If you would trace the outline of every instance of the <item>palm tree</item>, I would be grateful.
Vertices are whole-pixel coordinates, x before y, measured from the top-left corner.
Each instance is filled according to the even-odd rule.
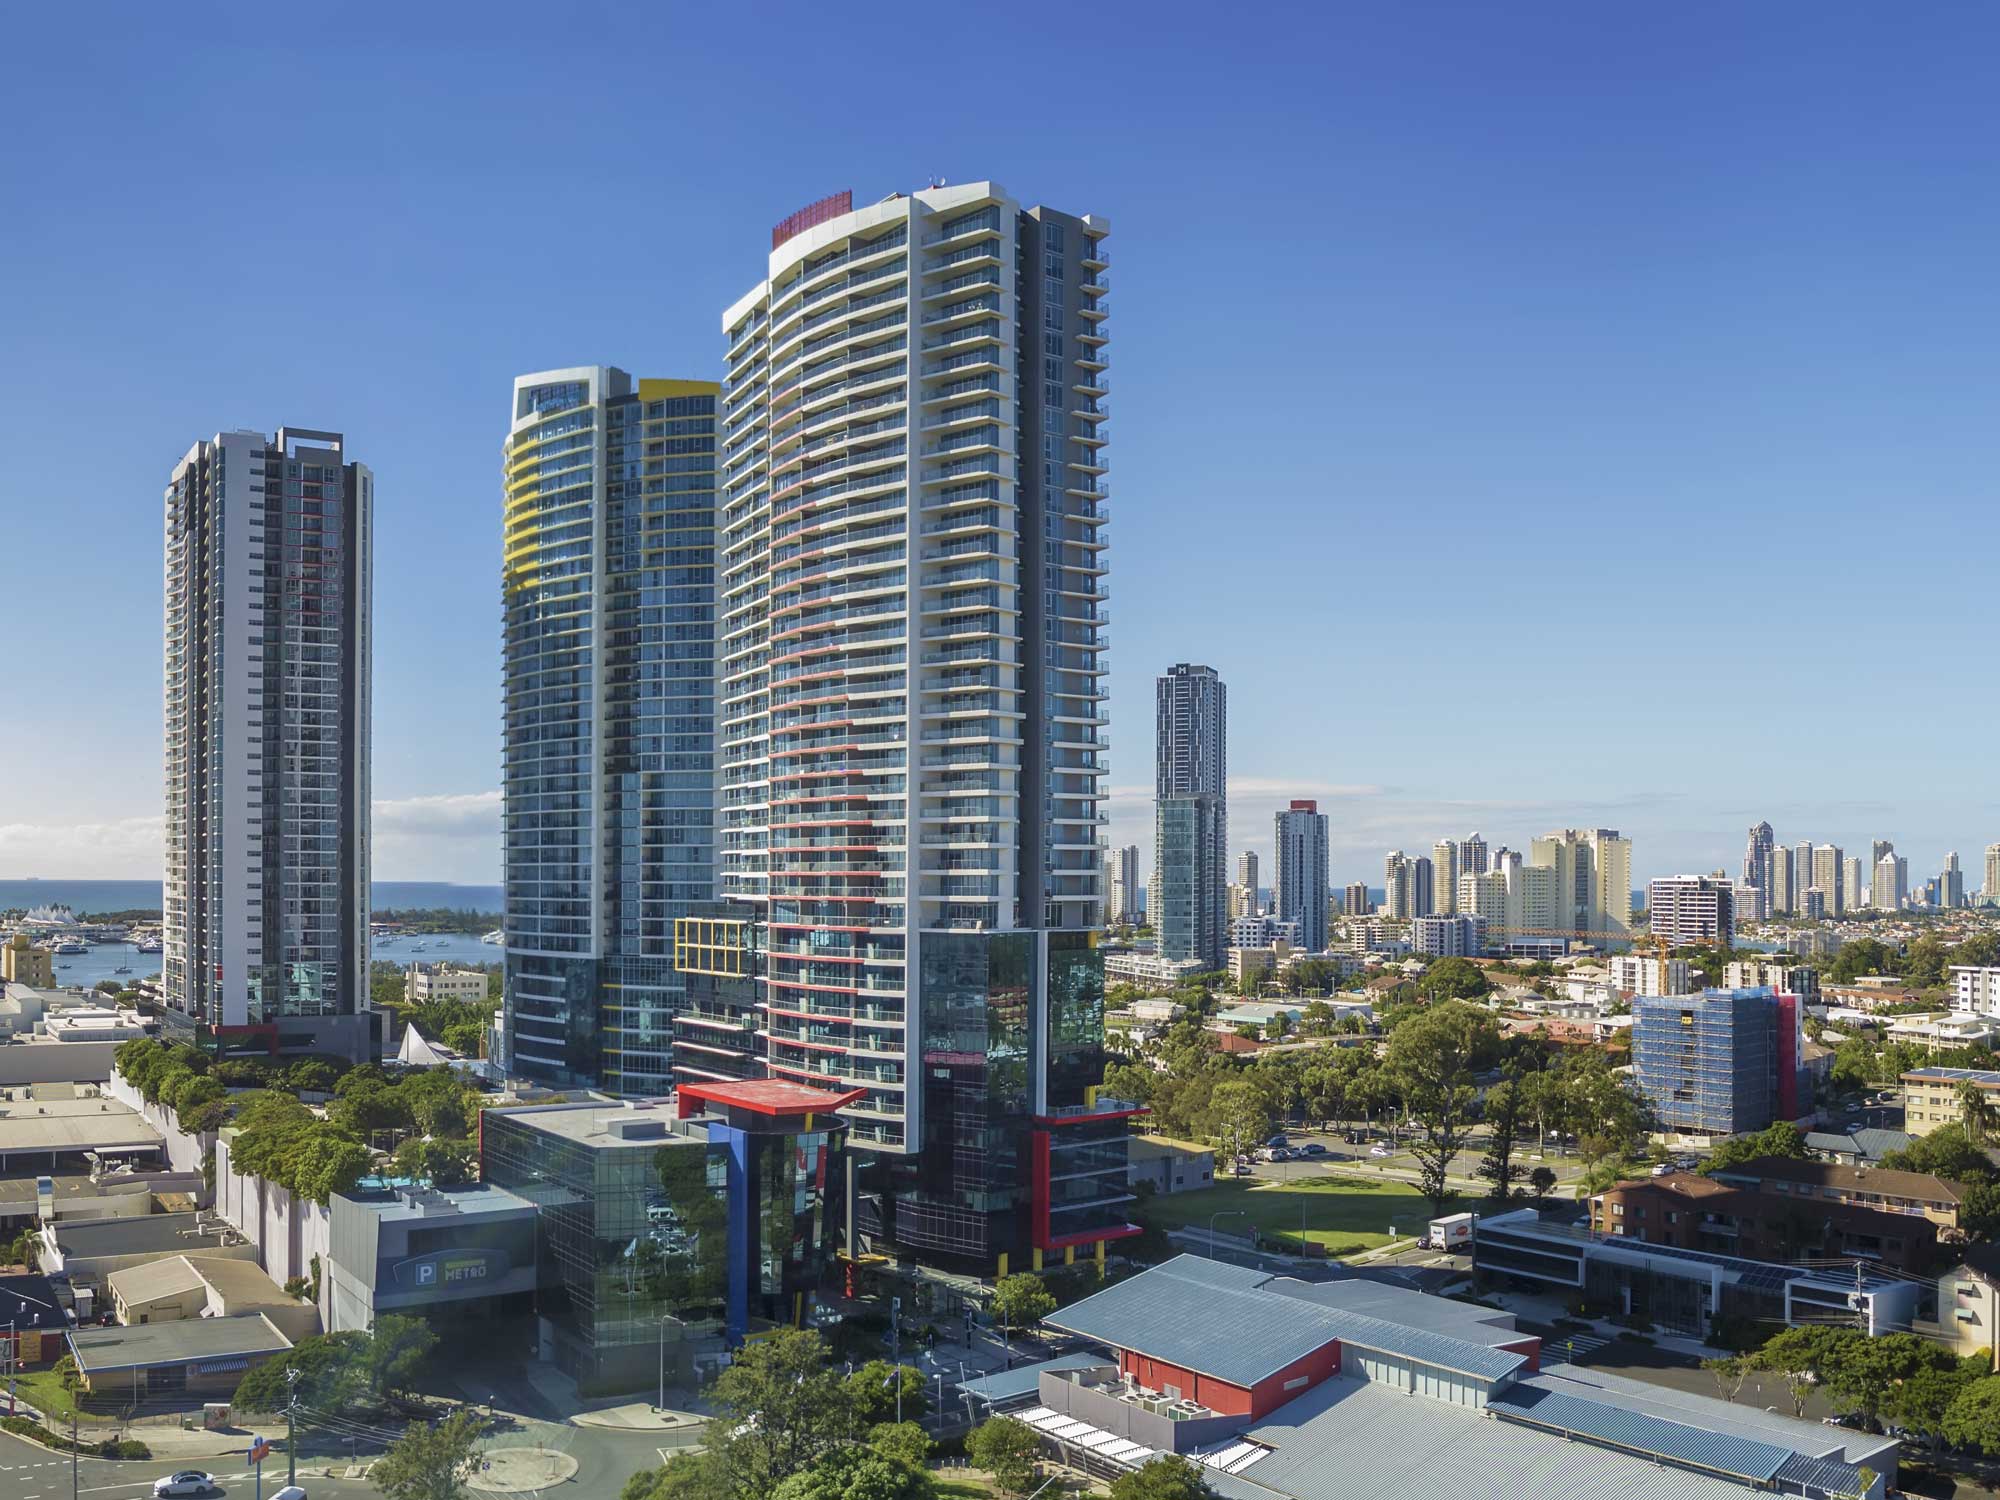
[[[1960,1082],[1956,1091],[1961,1108],[1967,1137],[1976,1146],[1983,1145],[1988,1128],[1995,1122],[1995,1108],[1985,1091],[1975,1082],[1969,1079]]]

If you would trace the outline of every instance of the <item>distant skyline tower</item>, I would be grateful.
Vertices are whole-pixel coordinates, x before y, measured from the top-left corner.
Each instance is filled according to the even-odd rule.
[[[173,468],[165,494],[163,997],[166,1037],[215,1049],[217,1027],[255,1027],[249,1038],[372,1062],[380,1055],[369,995],[372,472],[349,459],[341,433],[281,427],[275,435],[234,430],[194,444]]]
[[[1322,952],[1327,946],[1328,870],[1328,820],[1311,800],[1293,800],[1288,808],[1275,813],[1276,862],[1274,892],[1278,920],[1299,923],[1300,945],[1308,953]]]
[[[1345,886],[1342,901],[1344,914],[1350,916],[1362,916],[1371,914],[1374,909],[1369,889],[1365,882],[1353,882]]]
[[[1841,847],[1829,844],[1821,844],[1813,847],[1811,887],[1821,890],[1826,916],[1837,917],[1842,916],[1847,908],[1846,864]]]
[[[1744,859],[1742,886],[1757,888],[1757,894],[1746,899],[1747,910],[1740,910],[1735,914],[1739,920],[1754,919],[1772,914],[1776,882],[1773,868],[1775,843],[1774,831],[1769,821],[1761,821],[1749,828]]]
[[[1475,831],[1456,843],[1456,874],[1462,876],[1467,874],[1481,875],[1489,872],[1489,852],[1487,842],[1481,833]]]
[[[1111,850],[1107,857],[1107,923],[1114,925],[1134,924],[1138,918],[1138,890],[1139,849],[1137,845],[1127,845]]]
[[[1799,915],[1804,909],[1804,893],[1817,884],[1815,864],[1815,845],[1809,840],[1796,843],[1792,850],[1792,901],[1788,911]]]
[[[1156,680],[1156,827],[1153,889],[1159,893],[1160,911],[1150,914],[1163,958],[1193,958],[1220,968],[1226,943],[1227,733],[1227,692],[1220,675],[1208,666],[1180,663]]]
[[[1946,854],[1943,869],[1938,879],[1938,904],[1947,909],[1957,909],[1965,904],[1964,876],[1961,868],[1959,855],[1954,851]]]
[[[1259,884],[1260,878],[1259,857],[1255,852],[1246,850],[1239,854],[1236,867],[1236,883],[1245,893],[1247,908],[1241,915],[1255,915],[1260,909]]]
[[[588,1087],[627,1097],[664,1094],[682,1061],[690,1082],[727,1074],[703,1067],[698,1036],[677,1059],[674,1042],[686,984],[674,963],[674,923],[715,896],[715,553],[718,383],[640,379],[612,366],[580,366],[520,375],[511,390],[503,512],[503,761],[507,1044],[512,1070],[552,1087]]]
[[[1434,843],[1431,857],[1437,913],[1450,914],[1456,911],[1456,884],[1458,847],[1456,841],[1445,839]]]

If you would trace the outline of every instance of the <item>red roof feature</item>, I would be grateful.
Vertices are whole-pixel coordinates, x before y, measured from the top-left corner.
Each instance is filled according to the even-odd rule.
[[[677,1098],[742,1109],[758,1114],[772,1117],[835,1112],[865,1095],[866,1089],[832,1091],[780,1079],[762,1079],[732,1082],[682,1083],[676,1089]]]

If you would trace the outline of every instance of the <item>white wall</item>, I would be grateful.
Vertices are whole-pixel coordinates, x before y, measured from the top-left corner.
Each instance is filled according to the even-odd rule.
[[[280,1285],[296,1276],[310,1279],[312,1258],[317,1254],[324,1263],[330,1259],[330,1215],[328,1209],[296,1196],[271,1181],[230,1171],[229,1142],[225,1139],[217,1143],[216,1184],[216,1208],[256,1246],[258,1264]]]
[[[113,1073],[105,1089],[109,1097],[135,1110],[164,1136],[166,1158],[176,1172],[199,1173],[205,1153],[216,1142],[214,1133],[190,1134],[181,1130],[172,1111],[162,1106],[147,1103],[137,1089],[121,1075]],[[76,1050],[73,1046],[65,1046],[64,1051]]]

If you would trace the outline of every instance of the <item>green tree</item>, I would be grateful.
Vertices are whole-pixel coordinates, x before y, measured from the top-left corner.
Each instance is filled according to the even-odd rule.
[[[1483,997],[1492,990],[1491,981],[1479,966],[1464,958],[1450,957],[1437,960],[1426,969],[1417,984],[1418,993],[1433,1002],[1443,1000],[1471,1000]]]
[[[437,1346],[438,1336],[428,1323],[420,1318],[382,1313],[376,1318],[364,1356],[363,1369],[371,1391],[384,1396],[407,1389]]]
[[[1750,1374],[1750,1368],[1743,1359],[1735,1357],[1716,1359],[1703,1359],[1700,1366],[1715,1379],[1719,1394],[1727,1402],[1732,1402]]]
[[[870,1429],[868,1442],[871,1448],[915,1466],[921,1466],[927,1462],[934,1446],[931,1439],[918,1421],[906,1420],[876,1424]]]
[[[1975,1450],[1989,1457],[2000,1457],[2000,1376],[1990,1376],[1966,1382],[1958,1392],[1939,1423],[1938,1433],[1954,1447]]]
[[[1122,1473],[1110,1486],[1110,1500],[1213,1500],[1214,1493],[1195,1464],[1178,1455],[1159,1455],[1137,1469]]]
[[[1418,1164],[1420,1189],[1430,1201],[1435,1214],[1454,1196],[1446,1180],[1450,1162],[1462,1145],[1478,1115],[1478,1097],[1471,1078],[1481,1059],[1498,1051],[1498,1036],[1490,1017],[1461,1003],[1438,1004],[1397,1028],[1388,1045],[1386,1067],[1396,1078],[1407,1108],[1422,1135],[1412,1150]]]
[[[1041,1279],[1032,1272],[1018,1272],[1000,1279],[996,1284],[990,1307],[991,1314],[1009,1331],[1032,1326],[1057,1308],[1057,1302]]]
[[[773,1493],[772,1500],[933,1500],[937,1485],[926,1470],[897,1456],[868,1447],[842,1446],[828,1451],[804,1469],[783,1480]]]
[[[392,1166],[397,1175],[429,1183],[438,1187],[450,1187],[466,1183],[471,1177],[472,1149],[465,1141],[440,1140],[427,1137],[414,1137],[400,1144],[392,1156]]]
[[[1901,960],[1896,951],[1876,939],[1864,937],[1847,940],[1833,959],[1828,974],[1833,983],[1846,984],[1868,975],[1895,975],[1901,973]]]
[[[389,1500],[464,1500],[479,1449],[480,1424],[475,1414],[462,1411],[433,1425],[415,1423],[369,1468],[369,1481]]]
[[[1491,1184],[1489,1195],[1495,1201],[1504,1201],[1512,1195],[1514,1182],[1522,1173],[1514,1161],[1514,1149],[1523,1119],[1525,1102],[1517,1084],[1511,1080],[1504,1080],[1488,1090],[1484,1103],[1484,1114],[1489,1130],[1489,1147],[1476,1171]]]
[[[368,1334],[357,1330],[306,1336],[287,1351],[251,1369],[236,1386],[233,1403],[246,1411],[278,1413],[287,1405],[287,1370],[299,1371],[297,1394],[301,1404],[324,1411],[337,1411],[355,1404],[369,1391],[366,1369]]]
[[[1882,1166],[1890,1169],[1933,1174],[1950,1180],[1968,1182],[1991,1181],[1998,1175],[1992,1161],[1970,1138],[1964,1125],[1952,1124],[1939,1127],[1913,1140],[1907,1148],[1884,1155]]]
[[[639,1471],[627,1479],[619,1500],[727,1500],[731,1493],[728,1471],[715,1451],[705,1450],[676,1453],[660,1468]]]
[[[824,1342],[812,1330],[784,1330],[744,1347],[711,1387],[711,1399],[725,1437],[715,1446],[733,1496],[764,1498],[781,1482],[805,1470],[846,1440],[853,1424],[852,1401],[840,1377],[829,1370]],[[717,1431],[717,1421],[710,1421],[711,1436]]]
[[[1528,1178],[1530,1193],[1538,1201],[1546,1198],[1558,1183],[1557,1174],[1546,1165],[1538,1165],[1531,1170]]]
[[[852,1371],[844,1380],[846,1395],[852,1407],[852,1420],[857,1427],[871,1428],[883,1423],[894,1424],[900,1419],[919,1420],[928,1410],[924,1378],[921,1370],[909,1365],[892,1366],[887,1360],[870,1359]],[[897,1400],[899,1383],[902,1397],[900,1409]]]
[[[1033,1429],[1015,1418],[1000,1416],[991,1418],[972,1430],[965,1440],[966,1454],[973,1465],[992,1474],[1000,1488],[1012,1494],[1025,1494],[1034,1486],[1039,1440]]]
[[[1265,1097],[1255,1085],[1246,1079],[1238,1079],[1213,1085],[1209,1109],[1213,1120],[1212,1137],[1232,1157],[1247,1153],[1269,1136],[1272,1127],[1271,1114]]]
[[[1711,1175],[1717,1170],[1764,1158],[1806,1159],[1810,1155],[1803,1134],[1793,1122],[1779,1121],[1762,1131],[1729,1138],[1719,1143],[1698,1169],[1704,1175]]]

